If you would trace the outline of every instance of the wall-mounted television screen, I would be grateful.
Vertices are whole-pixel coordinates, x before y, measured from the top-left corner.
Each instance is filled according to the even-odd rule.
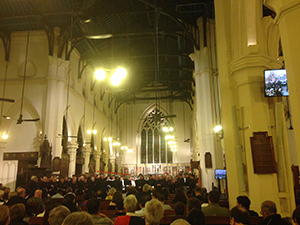
[[[215,179],[225,179],[226,177],[226,169],[215,169]]]
[[[288,96],[289,96],[289,90],[288,92],[287,82],[286,69],[277,69],[273,70],[265,70],[264,73],[264,86],[265,96],[268,97]]]

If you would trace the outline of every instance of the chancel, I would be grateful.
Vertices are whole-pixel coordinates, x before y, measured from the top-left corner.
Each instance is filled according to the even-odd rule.
[[[20,186],[26,188],[34,174],[40,182],[42,178],[54,187],[59,179],[73,185],[78,196],[85,192],[92,184],[92,192],[106,193],[106,188],[122,186],[123,191],[135,186],[136,181],[143,184],[150,181],[152,187],[160,191],[166,188],[174,195],[177,190],[185,191],[189,197],[193,196],[195,183],[202,188],[204,202],[211,190],[220,192],[220,204],[230,208],[235,207],[237,196],[247,196],[251,201],[251,209],[259,212],[263,201],[273,201],[281,217],[290,217],[300,198],[299,172],[300,150],[300,114],[299,110],[300,56],[300,1],[244,0],[107,0],[60,0],[1,0],[0,7],[0,103],[0,183],[13,191]],[[107,183],[105,190],[98,187]],[[48,188],[53,194],[56,188]]]

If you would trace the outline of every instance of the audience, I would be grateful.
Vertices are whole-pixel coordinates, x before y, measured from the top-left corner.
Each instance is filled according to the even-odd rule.
[[[220,193],[218,191],[214,191],[214,190],[210,192],[209,191],[208,199],[209,205],[205,207],[202,207],[202,211],[205,216],[228,216],[229,214],[229,210],[223,207],[219,206]]]
[[[35,213],[38,214],[42,213],[44,210],[44,203],[42,199],[42,190],[38,189],[34,192],[34,196],[28,199],[27,202],[30,203],[36,203],[37,205],[37,209]]]
[[[291,224],[287,222],[281,218],[281,217],[277,212],[276,204],[274,202],[270,201],[264,201],[261,206],[261,211],[264,220],[260,221],[257,225],[289,225]]]
[[[180,219],[186,219],[185,212],[186,214],[186,209],[185,205],[181,202],[180,201],[174,204],[174,208],[176,216],[173,220],[174,221]]]
[[[145,214],[145,219],[146,225],[158,225],[160,224],[160,220],[162,219],[164,211],[163,206],[158,200],[154,199],[151,199],[153,200],[147,202],[145,206],[145,211],[144,216]]]
[[[51,210],[49,216],[48,220],[49,224],[50,225],[61,225],[66,217],[71,213],[69,209],[66,207],[61,205]]]
[[[85,212],[75,212],[70,214],[69,214],[65,219],[62,224],[63,225],[94,225],[92,218],[92,216]]]
[[[4,203],[4,198],[3,200],[4,192],[3,190],[0,190],[0,205],[3,205]]]
[[[21,187],[17,189],[17,195],[11,197],[8,202],[7,205],[12,206],[18,203],[22,203],[25,207],[25,211],[28,216],[32,216],[30,208],[28,207],[27,202],[25,198],[26,197],[26,193],[25,189]]]
[[[126,211],[124,209],[123,205],[123,201],[120,201],[122,202],[118,202],[116,205],[116,207],[117,213],[116,211],[115,216],[122,216],[126,215]]]
[[[196,198],[192,198],[188,200],[187,205],[187,212],[188,210],[187,221],[192,225],[205,225],[205,218],[203,213],[201,210],[201,202]]]
[[[102,214],[98,214],[98,213],[100,206],[100,202],[99,200],[95,198],[92,198],[88,200],[86,205],[88,213],[91,214],[92,218],[94,224],[102,224],[113,225],[113,221],[106,216],[107,215]]]
[[[6,206],[0,206],[0,225],[8,225],[10,222],[10,211],[8,207]]]
[[[231,225],[251,225],[250,219],[250,215],[247,209],[242,206],[236,206],[231,209],[231,216],[230,214],[231,220]]]
[[[184,219],[178,219],[174,221],[169,225],[190,225],[190,223]]]
[[[45,200],[45,209],[44,213],[37,215],[37,217],[43,217],[43,225],[49,225],[49,220],[48,222],[49,215],[51,210],[57,206],[57,202],[53,199],[49,199]]]
[[[131,194],[127,196],[124,201],[124,208],[126,212],[126,215],[117,217],[115,221],[115,225],[137,225],[141,224],[141,225],[145,224],[145,223],[144,219],[140,217],[136,214],[134,212],[136,211],[137,201],[135,195]]]
[[[159,191],[154,191],[152,197],[152,199],[155,199],[161,202],[163,206],[164,210],[172,210],[171,206],[169,205],[164,205],[164,201],[165,199],[164,195],[158,192]]]
[[[61,195],[63,195],[63,190],[59,188],[56,190],[56,194],[51,197],[51,198],[55,198],[53,199],[58,198],[65,198]]]
[[[295,224],[298,225],[300,224],[300,206],[299,204],[293,212],[292,219],[293,219]]]
[[[116,208],[117,203],[121,201],[123,201],[123,197],[120,191],[117,191],[113,196],[113,198],[108,207],[108,210],[115,210]]]
[[[252,210],[250,210],[250,206],[251,202],[249,198],[246,196],[238,196],[237,199],[237,205],[242,206],[249,212],[250,216],[258,216],[258,213]]]
[[[110,189],[107,194],[107,198],[106,196],[105,200],[112,200],[113,199],[113,195],[116,193],[116,189],[113,187],[111,188]]]
[[[201,187],[197,186],[196,185],[194,192],[195,190],[195,196],[202,204],[204,202],[203,191],[203,189]]]
[[[28,223],[24,221],[23,220],[23,219],[25,215],[25,208],[24,204],[20,203],[16,203],[18,204],[14,204],[10,209],[10,225],[28,225]]]
[[[140,195],[138,202],[140,210],[136,211],[135,213],[139,216],[144,216],[144,211],[145,207],[144,209],[146,202],[147,202],[151,200],[150,196],[147,194],[144,194]]]
[[[174,204],[179,201],[180,201],[185,204],[187,204],[187,200],[188,198],[184,190],[178,189],[175,193],[175,197],[173,201],[171,202]]]

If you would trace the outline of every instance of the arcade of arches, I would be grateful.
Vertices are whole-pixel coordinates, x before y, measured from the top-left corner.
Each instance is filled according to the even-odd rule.
[[[190,160],[200,161],[201,184],[209,190],[218,182],[215,178],[215,169],[227,169],[227,182],[221,180],[222,193],[227,187],[230,207],[234,206],[238,195],[248,195],[252,200],[252,208],[259,212],[261,202],[268,199],[275,201],[282,216],[290,216],[295,206],[294,184],[291,165],[299,165],[300,159],[300,107],[299,81],[300,35],[300,1],[242,0],[216,0],[215,5],[215,19],[200,18],[196,21],[200,33],[207,36],[198,36],[199,50],[190,53],[189,58],[194,64],[193,78],[195,82],[193,89],[194,93],[192,106],[185,102],[161,98],[157,101],[144,100],[131,102],[116,107],[113,95],[104,85],[94,81],[92,68],[87,67],[79,77],[80,54],[75,48],[68,61],[58,57],[56,45],[53,56],[48,55],[48,42],[45,31],[30,31],[30,46],[40,46],[29,51],[28,74],[26,81],[25,98],[21,101],[23,57],[23,53],[26,46],[27,32],[13,32],[11,36],[10,59],[9,63],[5,61],[5,49],[1,44],[0,51],[0,94],[5,90],[5,96],[14,99],[14,103],[3,102],[2,115],[18,118],[20,106],[23,103],[23,118],[41,118],[36,122],[24,122],[18,125],[12,120],[2,119],[0,132],[8,134],[8,138],[0,140],[0,183],[15,189],[17,177],[24,169],[38,167],[42,165],[57,173],[70,176],[74,174],[110,172],[125,174],[161,174],[166,173],[174,175],[180,171],[190,171]],[[287,71],[289,97],[280,97],[268,98],[264,96],[263,71],[267,69],[279,69],[284,65]],[[257,172],[253,142],[254,132],[267,132],[265,136],[272,137],[273,155],[261,156],[260,163],[267,164],[269,159],[275,166],[270,173]],[[165,126],[174,128],[172,134],[176,142],[176,150],[168,145],[167,134],[161,130]],[[276,13],[275,17],[261,15],[263,4]],[[145,92],[140,97],[149,96],[155,99],[155,92]],[[219,123],[224,129],[216,133],[212,130]],[[168,91],[162,90],[159,97],[168,96]],[[4,81],[6,65],[9,77]],[[51,164],[43,164],[48,160],[52,160]],[[94,133],[87,130],[97,130]]]

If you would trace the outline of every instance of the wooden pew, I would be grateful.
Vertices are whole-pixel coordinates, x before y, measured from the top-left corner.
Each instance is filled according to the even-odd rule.
[[[30,217],[29,221],[28,222],[29,225],[43,225],[43,217]]]
[[[230,217],[225,216],[206,216],[205,219],[206,225],[226,225],[230,224]],[[171,224],[173,220],[176,216],[165,216],[161,219],[160,224],[161,225],[166,225]],[[262,217],[251,217],[251,225],[255,225],[263,219]]]

